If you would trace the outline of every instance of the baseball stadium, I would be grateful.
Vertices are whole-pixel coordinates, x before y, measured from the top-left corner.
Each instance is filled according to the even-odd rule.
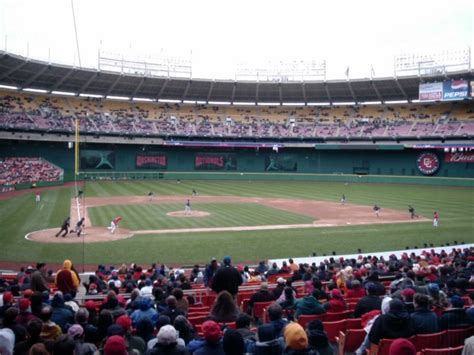
[[[87,64],[87,45],[80,41],[86,6],[72,0],[67,6],[68,25],[75,35],[67,37],[74,54],[74,61],[32,56],[5,42],[0,62],[0,354],[28,354],[34,346],[43,349],[33,354],[365,354],[472,354],[474,350],[474,86],[471,48],[433,50],[396,55],[389,61],[390,74],[377,75],[369,56],[361,56],[368,73],[358,76],[350,63],[333,76],[331,62],[314,56],[237,67],[232,77],[220,77],[220,67],[212,65],[209,73],[200,74],[197,54],[148,58],[97,49],[92,64]],[[104,329],[103,312],[112,319]]]

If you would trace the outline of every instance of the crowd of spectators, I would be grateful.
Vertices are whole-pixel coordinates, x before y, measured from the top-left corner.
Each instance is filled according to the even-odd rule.
[[[25,183],[36,183],[42,181],[58,181],[62,179],[63,170],[41,158],[35,157],[0,157],[0,185],[13,185]]]
[[[437,252],[433,250],[388,257],[362,256],[356,259],[329,258],[318,265],[297,264],[291,259],[281,265],[260,263],[254,268],[243,265],[234,266],[230,257],[225,257],[220,265],[214,258],[205,268],[197,265],[190,271],[154,264],[147,268],[136,265],[107,268],[102,265],[81,284],[80,278],[71,261],[65,260],[62,268],[55,273],[42,263],[25,268],[8,279],[0,278],[0,348],[3,354],[103,354],[270,354],[333,354],[334,350],[325,328],[324,316],[343,314],[348,318],[359,318],[366,335],[356,353],[362,353],[372,344],[379,344],[382,339],[404,339],[406,347],[413,335],[434,333],[450,329],[473,329],[474,321],[474,248]],[[267,308],[257,315],[257,307],[264,302]],[[466,340],[466,350],[472,346],[473,337]],[[203,300],[206,296],[213,301],[206,306]],[[309,316],[315,318],[308,322],[302,320]],[[397,340],[393,347],[401,346]]]
[[[410,106],[383,106],[379,109],[372,109],[365,106],[335,107],[308,107],[291,109],[274,107],[266,108],[238,108],[228,113],[225,108],[203,105],[189,106],[177,104],[157,106],[153,111],[149,106],[125,103],[117,109],[110,102],[97,99],[52,99],[45,97],[41,99],[26,96],[0,95],[0,128],[13,130],[17,129],[47,132],[73,132],[76,118],[79,118],[81,133],[99,134],[151,136],[248,137],[307,138],[326,138],[331,137],[346,138],[363,137],[367,138],[388,137],[440,137],[457,136],[461,137],[474,134],[473,112],[469,105],[447,106],[440,111],[437,106],[416,105]],[[73,102],[69,105],[75,109],[66,108],[68,100]]]

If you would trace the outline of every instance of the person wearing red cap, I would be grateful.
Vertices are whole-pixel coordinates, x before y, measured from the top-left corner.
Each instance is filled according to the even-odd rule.
[[[36,318],[31,312],[30,306],[31,304],[30,300],[26,298],[21,298],[18,304],[19,306],[19,313],[15,320],[16,320],[17,324],[21,325],[25,327],[26,327],[29,321],[35,318]]]
[[[342,312],[347,310],[347,305],[344,299],[340,290],[336,288],[331,291],[331,297],[329,301],[330,308],[329,309],[330,312]]]
[[[127,345],[125,340],[122,336],[116,335],[112,335],[114,336],[109,337],[106,342],[104,348],[104,355],[128,355]]]
[[[2,300],[3,298],[3,304],[0,308],[0,320],[4,318],[3,317],[5,313],[5,311],[13,305],[14,298],[12,293],[9,291],[7,291],[3,293],[3,295]]]
[[[390,346],[389,351],[389,355],[416,355],[416,349],[413,343],[406,339],[400,338],[395,340],[394,340]]]
[[[138,350],[140,354],[144,354],[147,348],[145,341],[141,338],[137,336],[133,336],[131,332],[132,330],[132,321],[130,317],[126,315],[122,315],[116,319],[116,324],[122,326],[125,332],[124,337],[128,344],[130,349]]]
[[[413,298],[416,292],[413,288],[405,288],[400,293],[405,306],[405,308],[409,313],[413,313],[414,311],[414,307]]]
[[[203,346],[194,352],[195,355],[225,355],[222,341],[223,333],[218,323],[211,321],[205,321],[202,326],[203,335],[206,342]]]

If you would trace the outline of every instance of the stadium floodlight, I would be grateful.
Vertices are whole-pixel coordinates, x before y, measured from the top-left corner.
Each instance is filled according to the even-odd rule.
[[[209,101],[208,103],[212,105],[230,105],[231,103],[232,102],[224,101]]]
[[[390,101],[385,101],[385,104],[405,104],[409,102],[406,100],[388,100]]]
[[[26,88],[22,90],[24,91],[38,93],[47,93],[47,90],[40,89],[30,88]]]
[[[183,100],[182,102],[185,104],[194,104],[198,103],[196,101],[188,100]],[[205,102],[206,101],[202,102],[205,103]]]
[[[129,101],[130,99],[129,97],[117,96],[110,95],[106,97],[107,99],[116,100]]]
[[[148,98],[142,98],[138,97],[134,97],[133,96],[132,101],[145,102],[152,102],[155,100]]]
[[[233,102],[233,105],[242,106],[253,106],[256,104],[253,102]]]
[[[183,102],[181,100],[171,99],[159,99],[158,102],[167,103],[179,103]]]
[[[0,85],[0,88],[10,90],[18,90],[18,87],[5,85]]]
[[[97,98],[101,98],[105,97],[103,95],[91,94],[86,93],[82,93],[78,96],[82,97]]]
[[[380,105],[381,103],[381,101],[364,101],[366,102],[361,102],[358,104],[363,105]]]
[[[283,102],[282,105],[285,106],[305,106],[305,103],[303,102],[297,102],[293,103],[289,102],[290,103]]]
[[[280,106],[280,103],[276,102],[258,102],[257,105],[260,106]]]
[[[310,102],[306,104],[309,106],[329,106],[332,104],[328,102]]]
[[[52,91],[51,93],[55,95],[71,96],[75,96],[77,94],[72,92],[56,91]]]
[[[333,105],[338,106],[352,106],[356,105],[356,102],[334,102]]]
[[[431,102],[438,102],[441,100],[423,100],[415,99],[410,101],[412,102],[410,103],[420,103],[424,102],[422,103]]]
[[[206,104],[206,101],[202,101],[198,100],[197,102],[196,100],[196,104],[198,104],[202,105]]]

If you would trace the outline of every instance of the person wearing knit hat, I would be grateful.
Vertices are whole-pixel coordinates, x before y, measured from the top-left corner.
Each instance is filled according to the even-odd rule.
[[[109,337],[106,342],[104,348],[104,355],[126,355],[128,354],[126,341],[123,337],[116,335]]]
[[[157,341],[153,347],[146,353],[150,355],[161,354],[165,354],[184,355],[189,353],[184,345],[178,341],[178,334],[175,328],[171,325],[165,325],[161,327],[157,335]]]
[[[330,308],[329,309],[330,312],[342,312],[347,310],[347,305],[344,299],[340,290],[336,288],[331,291],[331,298],[329,301]]]
[[[26,327],[29,321],[35,318],[36,318],[31,312],[31,307],[30,309],[31,304],[30,300],[26,298],[21,298],[18,304],[19,308],[19,313],[16,319],[17,324],[21,325],[25,327]]]
[[[225,355],[223,347],[222,338],[223,334],[218,323],[214,321],[210,320],[203,323],[202,326],[203,335],[205,340],[205,344],[193,353],[196,355]]]
[[[395,340],[394,340],[390,346],[389,351],[389,355],[416,355],[416,349],[413,343],[406,339],[400,338]]]
[[[309,344],[307,335],[305,331],[301,325],[293,322],[288,324],[285,328],[283,333],[285,342],[285,354],[314,354],[317,353],[307,347]]]
[[[416,291],[412,288],[409,287],[404,289],[400,293],[406,309],[409,313],[413,313],[414,311],[414,309],[413,298],[416,293]]]
[[[231,265],[231,259],[229,255],[224,258],[222,267],[218,268],[213,276],[211,288],[217,293],[219,293],[224,290],[229,292],[232,296],[236,295],[238,291],[238,287],[242,284],[243,280],[241,273],[237,269]]]

